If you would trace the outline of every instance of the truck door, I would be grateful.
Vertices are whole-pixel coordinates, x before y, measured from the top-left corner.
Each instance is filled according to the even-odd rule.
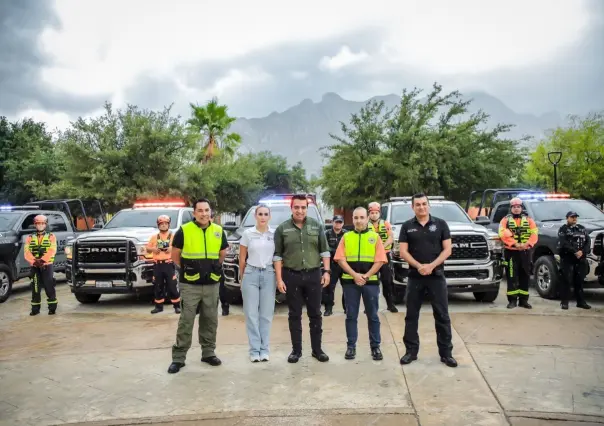
[[[65,245],[66,247],[67,242],[74,238],[73,232],[69,232],[69,228],[63,215],[56,213],[48,214],[48,231],[53,233],[55,235],[57,242],[57,252],[55,257],[54,266],[55,270],[60,271],[64,270],[66,266]]]
[[[504,204],[500,204],[496,209],[493,215],[492,223],[487,226],[487,227],[495,232],[498,232],[499,226],[499,224],[504,217],[509,213],[509,204],[505,203]]]
[[[15,261],[16,265],[16,270],[18,275],[18,279],[22,278],[28,275],[30,270],[30,264],[25,260],[24,253],[25,241],[28,235],[35,233],[34,218],[38,213],[30,213],[32,214],[25,215],[21,224],[17,229],[21,231],[28,231],[19,237],[21,238],[19,252]]]

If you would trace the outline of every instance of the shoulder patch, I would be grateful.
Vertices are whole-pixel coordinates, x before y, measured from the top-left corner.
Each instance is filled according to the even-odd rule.
[[[376,239],[372,236],[371,235],[368,239],[368,242],[371,244],[376,244]]]

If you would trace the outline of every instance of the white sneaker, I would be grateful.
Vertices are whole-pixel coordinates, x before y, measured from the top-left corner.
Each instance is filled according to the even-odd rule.
[[[269,361],[269,355],[267,354],[263,354],[260,358],[260,359],[262,362],[266,362]]]
[[[260,356],[257,354],[253,354],[255,355],[250,355],[250,361],[254,363],[255,362],[259,362],[260,360]]]

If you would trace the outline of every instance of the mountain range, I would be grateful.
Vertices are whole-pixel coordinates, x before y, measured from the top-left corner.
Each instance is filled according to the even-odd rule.
[[[335,143],[329,134],[342,135],[340,122],[349,122],[351,114],[359,112],[366,102],[352,101],[344,99],[336,93],[326,93],[318,103],[308,99],[280,113],[274,112],[263,118],[238,118],[233,124],[230,130],[239,133],[242,137],[241,150],[245,152],[258,152],[267,150],[286,157],[291,165],[301,160],[309,175],[319,174],[324,161],[317,155],[320,148]],[[565,120],[556,112],[550,112],[539,116],[530,114],[521,114],[514,111],[497,98],[483,92],[475,92],[464,95],[464,99],[472,99],[469,109],[470,114],[481,110],[490,115],[488,126],[500,123],[515,125],[506,137],[517,139],[527,136],[533,137],[527,144],[533,147],[551,129],[563,124]],[[391,108],[400,102],[400,96],[393,95],[377,96],[368,100],[384,101],[386,107]]]

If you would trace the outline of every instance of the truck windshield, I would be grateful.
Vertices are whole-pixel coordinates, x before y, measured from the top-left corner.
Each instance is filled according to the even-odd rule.
[[[271,210],[271,219],[268,226],[275,228],[282,223],[291,217],[291,209],[289,205],[276,205],[274,206],[269,206]],[[254,214],[256,207],[252,207],[248,212],[242,224],[243,227],[250,227],[255,226],[256,222]],[[308,216],[315,219],[320,222],[322,222],[317,208],[315,205],[311,204],[308,209]]]
[[[472,222],[461,207],[456,204],[448,204],[432,202],[430,206],[430,214],[446,221],[447,222],[453,222],[470,223]],[[402,205],[393,205],[391,219],[391,223],[396,224],[400,224],[410,219],[415,216],[410,204],[404,204]]]
[[[0,215],[0,232],[5,232],[13,229],[14,225],[21,215],[21,213],[13,212],[2,212]]]
[[[176,227],[178,215],[178,210],[150,209],[136,209],[134,210],[126,210],[118,212],[107,224],[103,229],[110,229],[128,227],[157,227],[157,218],[161,215],[168,215],[171,219],[171,228]]]
[[[535,221],[549,221],[566,220],[566,216],[567,212],[572,211],[576,212],[579,216],[579,220],[604,220],[604,213],[592,204],[583,200],[554,200],[550,201],[534,201],[530,203],[531,211],[532,209]]]

